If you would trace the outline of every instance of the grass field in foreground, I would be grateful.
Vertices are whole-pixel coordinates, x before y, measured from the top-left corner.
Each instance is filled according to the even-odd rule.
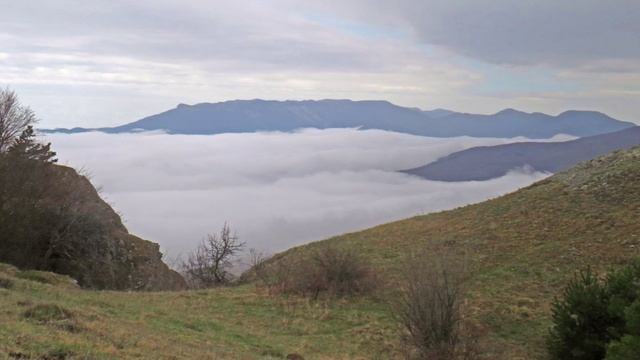
[[[0,358],[63,359],[111,359],[130,358],[163,359],[281,359],[291,353],[298,353],[308,359],[386,359],[398,357],[397,331],[384,304],[370,299],[343,301],[339,300],[311,302],[302,298],[271,296],[262,293],[252,285],[200,291],[145,293],[96,291],[82,290],[70,285],[63,277],[47,273],[27,272],[27,276],[8,266],[1,266],[0,277],[12,285],[0,290]],[[34,317],[26,315],[33,311],[41,313]]]

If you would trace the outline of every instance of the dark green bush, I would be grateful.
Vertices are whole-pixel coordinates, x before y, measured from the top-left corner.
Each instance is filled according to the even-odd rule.
[[[620,340],[612,342],[609,346],[607,352],[606,360],[635,360],[640,358],[640,299],[638,299],[625,310],[626,330],[626,335],[622,336]]]
[[[640,334],[640,279],[640,261],[636,261],[621,269],[613,272],[602,282],[591,270],[582,271],[568,284],[560,298],[555,300],[552,306],[553,325],[548,338],[547,345],[551,359],[574,360],[589,360],[614,359],[640,359],[640,352],[636,352],[640,346],[637,338]],[[634,352],[635,357],[624,357]]]
[[[552,359],[565,360],[596,360],[603,359],[606,352],[606,346],[610,339],[607,331],[613,322],[608,312],[608,297],[605,287],[590,269],[582,272],[571,281],[565,289],[561,298],[556,300],[552,306],[552,317],[554,325],[551,331],[548,341],[548,347]]]

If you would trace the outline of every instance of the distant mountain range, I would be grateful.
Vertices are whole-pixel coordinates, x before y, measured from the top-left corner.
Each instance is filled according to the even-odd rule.
[[[127,124],[115,127],[87,129],[83,128],[42,130],[48,132],[76,133],[90,131],[99,131],[109,133],[162,130],[172,134],[211,134],[268,131],[292,131],[303,128],[347,128],[378,129],[424,136],[441,137],[471,136],[476,137],[510,137],[549,138],[558,134],[566,134],[581,137],[616,131],[630,127],[634,124],[617,120],[599,112],[585,111],[568,111],[556,116],[539,113],[527,113],[509,109],[490,115],[467,114],[440,109],[429,111],[403,107],[384,101],[321,100],[291,101],[237,100],[217,103],[203,103],[195,105],[180,104],[174,109]]]
[[[587,137],[565,142],[529,142],[472,148],[451,154],[427,165],[404,171],[430,180],[443,181],[480,181],[499,177],[516,168],[527,168],[532,171],[556,173],[572,167],[579,163],[613,151],[628,148],[640,144],[640,125],[617,132]]]

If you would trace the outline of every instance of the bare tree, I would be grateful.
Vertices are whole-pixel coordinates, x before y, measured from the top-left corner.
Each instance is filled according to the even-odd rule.
[[[423,254],[408,260],[405,273],[405,283],[395,307],[396,315],[404,331],[404,341],[413,348],[412,358],[423,359],[444,360],[471,359],[475,358],[474,338],[469,334],[462,317],[461,305],[463,293],[464,268],[460,262],[448,257],[443,258],[435,254]]]
[[[241,242],[235,234],[231,234],[230,228],[226,222],[219,234],[208,234],[206,238],[201,243],[188,257],[182,264],[182,269],[185,276],[193,287],[204,288],[218,286],[226,284],[231,280],[232,276],[229,270],[232,266],[231,260],[244,248],[245,243]]]
[[[5,153],[14,142],[27,127],[36,123],[37,119],[34,113],[29,107],[21,105],[15,92],[8,89],[0,89],[0,153]]]

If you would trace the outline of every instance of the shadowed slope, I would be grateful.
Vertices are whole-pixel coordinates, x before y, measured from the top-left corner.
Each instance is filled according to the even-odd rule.
[[[556,173],[567,169],[579,163],[616,150],[620,150],[640,144],[640,127],[633,127],[616,132],[583,138],[566,142],[552,143],[543,143],[529,142],[471,148],[448,155],[432,163],[416,168],[404,171],[430,180],[443,181],[481,181],[504,176],[511,170],[525,168],[531,171]]]

